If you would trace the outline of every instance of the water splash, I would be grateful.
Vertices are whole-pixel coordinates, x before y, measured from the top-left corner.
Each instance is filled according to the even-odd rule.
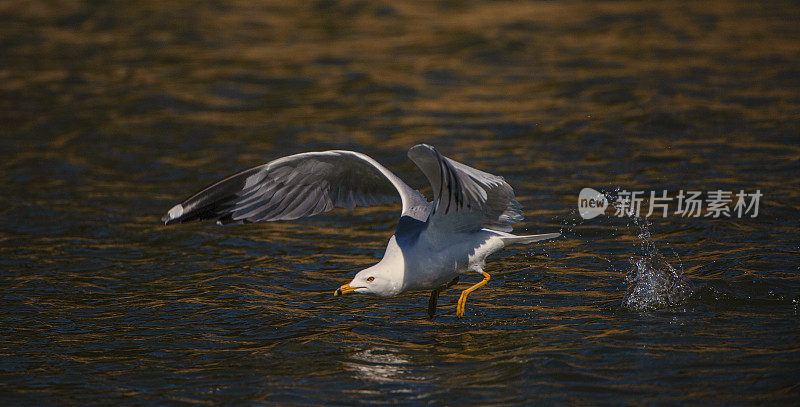
[[[676,269],[656,247],[651,232],[652,224],[644,217],[632,210],[629,204],[619,205],[619,192],[623,189],[617,188],[610,192],[603,192],[609,203],[609,210],[592,223],[609,226],[601,232],[588,237],[578,227],[588,223],[575,209],[565,218],[561,219],[561,235],[573,237],[584,241],[586,245],[591,245],[590,240],[606,240],[621,235],[631,235],[636,236],[633,253],[628,259],[631,267],[624,270],[626,291],[622,301],[622,308],[637,312],[671,307],[683,303],[692,295],[693,290],[689,282],[685,279],[682,266]],[[609,262],[609,267],[616,271],[622,271],[612,259],[597,258]],[[673,250],[678,266],[681,261]],[[626,257],[628,252],[631,246],[626,246]]]
[[[629,227],[636,234],[639,241],[642,256],[632,256],[629,260],[632,266],[626,274],[625,281],[627,288],[623,301],[623,307],[633,311],[645,311],[675,306],[687,300],[692,293],[691,285],[685,280],[682,268],[677,269],[671,265],[655,246],[650,231],[651,224],[645,219],[638,216],[631,216]]]

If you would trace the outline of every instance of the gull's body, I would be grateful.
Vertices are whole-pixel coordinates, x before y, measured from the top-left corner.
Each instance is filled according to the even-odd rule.
[[[396,277],[396,285],[392,285],[384,292],[375,292],[381,296],[393,296],[404,292],[437,288],[448,283],[461,274],[482,272],[486,257],[505,246],[503,238],[494,231],[484,229],[476,233],[463,233],[451,236],[445,239],[428,239],[424,234],[418,239],[407,242],[399,241],[396,236],[391,236],[384,256],[374,268],[391,270]]]
[[[395,200],[399,194],[403,209],[395,233],[389,240],[386,251],[380,262],[357,273],[351,282],[336,290],[337,295],[355,292],[387,297],[417,290],[432,290],[428,312],[433,318],[439,293],[456,282],[461,274],[482,274],[483,280],[461,293],[456,314],[462,317],[467,295],[487,282],[490,276],[483,269],[487,256],[510,243],[528,243],[558,237],[559,233],[525,236],[511,235],[511,224],[522,220],[522,213],[511,188],[502,178],[472,168],[442,156],[431,146],[421,144],[411,148],[408,154],[430,181],[435,198],[431,203],[383,166],[364,154],[343,150],[303,153],[278,159],[231,176],[197,193],[171,209],[163,219],[166,224],[204,219],[215,219],[222,224],[296,219],[317,214],[338,207],[350,208]]]

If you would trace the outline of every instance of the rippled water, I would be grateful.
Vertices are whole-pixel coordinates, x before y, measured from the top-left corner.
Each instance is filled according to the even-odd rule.
[[[547,404],[788,404],[800,400],[798,177],[800,165],[800,10],[794,2],[775,1],[766,6],[742,2],[357,2],[328,0],[310,3],[250,2],[8,2],[0,4],[0,201],[0,294],[0,400],[4,404],[259,404],[264,403]],[[163,227],[158,218],[180,199],[224,175],[291,153],[332,148],[361,150],[388,166],[413,186],[424,186],[424,177],[404,155],[408,147],[424,140],[453,158],[505,177],[514,187],[528,217],[516,230],[535,234],[562,230],[564,238],[530,246],[513,246],[492,256],[487,266],[492,282],[469,298],[465,319],[453,316],[458,293],[474,281],[464,281],[441,296],[437,320],[426,320],[427,292],[386,299],[332,297],[332,290],[378,259],[396,223],[397,206],[340,211],[305,221],[222,227],[204,223]],[[764,193],[756,218],[649,217],[650,242],[693,289],[688,298],[639,311],[624,304],[632,258],[647,256],[637,230],[613,215],[583,221],[577,216],[576,197],[583,187],[653,191],[726,190]]]

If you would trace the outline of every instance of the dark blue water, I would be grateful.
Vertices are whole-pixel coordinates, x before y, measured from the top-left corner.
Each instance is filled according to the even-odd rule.
[[[800,105],[800,8],[791,1],[759,5],[735,1],[693,3],[587,2],[376,2],[324,1],[305,4],[227,1],[211,4],[32,1],[0,4],[0,305],[0,403],[5,405],[144,404],[579,404],[796,404],[800,398],[799,232]],[[446,155],[480,169],[504,176],[514,188],[528,218],[515,229],[523,234],[562,231],[564,238],[527,247],[514,245],[492,256],[486,267],[493,280],[470,296],[464,319],[453,316],[459,292],[475,282],[467,279],[440,297],[439,317],[426,320],[427,292],[386,299],[332,296],[333,290],[379,259],[398,218],[395,205],[336,212],[304,221],[222,227],[204,223],[164,227],[158,220],[174,203],[223,176],[295,152],[337,148],[366,152],[416,187],[426,186],[424,177],[404,155],[418,141],[433,144]],[[647,221],[604,215],[588,221],[577,216],[577,195],[584,186],[604,191],[762,191],[758,217],[649,217]]]

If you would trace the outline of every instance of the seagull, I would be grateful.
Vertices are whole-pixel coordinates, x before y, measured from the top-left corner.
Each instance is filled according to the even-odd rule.
[[[171,208],[162,220],[166,225],[191,221],[212,219],[223,225],[270,221],[292,220],[315,215],[340,207],[349,208],[397,202],[398,196],[403,207],[394,235],[389,239],[383,258],[375,265],[359,271],[351,281],[335,290],[334,296],[356,293],[385,297],[395,296],[408,291],[431,290],[428,306],[428,318],[434,319],[439,294],[457,283],[462,275],[481,275],[482,280],[461,292],[456,309],[456,317],[463,317],[468,295],[488,283],[490,275],[484,271],[486,257],[510,243],[526,244],[559,237],[560,233],[519,236],[512,234],[512,224],[523,220],[521,208],[510,185],[501,177],[484,172],[443,156],[432,145],[418,144],[409,149],[408,156],[424,174],[431,185],[434,197],[432,203],[371,157],[355,151],[337,150],[301,153],[284,157],[237,173],[211,185]]]

